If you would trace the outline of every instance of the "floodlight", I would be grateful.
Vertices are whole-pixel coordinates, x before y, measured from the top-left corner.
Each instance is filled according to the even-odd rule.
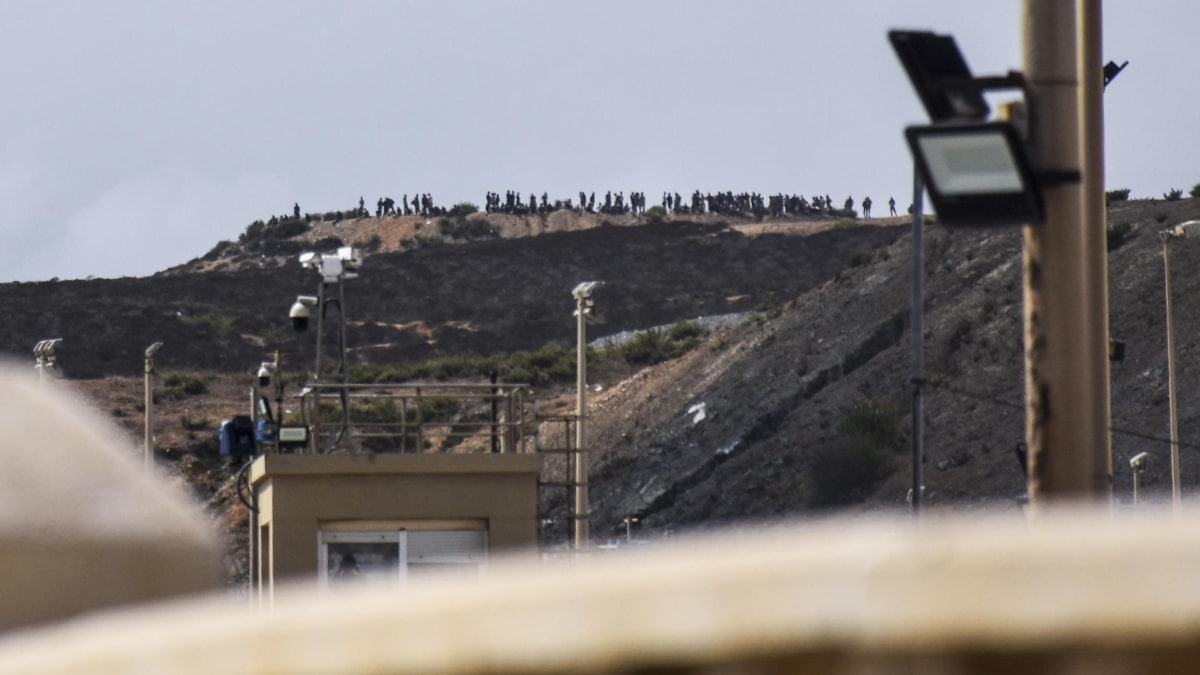
[[[1111,81],[1126,67],[1128,66],[1129,62],[1127,61],[1118,66],[1115,62],[1109,61],[1103,68],[1103,85],[1105,89]]]
[[[1005,122],[960,123],[908,127],[904,133],[939,218],[948,225],[990,226],[1040,223],[1044,214],[1042,197],[1015,126]]]
[[[320,261],[315,252],[303,252],[299,257],[299,261],[303,267],[308,268],[310,267],[315,268],[319,265]]]
[[[53,358],[56,346],[63,341],[61,338],[42,340],[37,343],[33,350],[35,356],[42,358]]]
[[[147,347],[145,351],[145,357],[148,359],[152,358],[157,351],[163,346],[163,342],[155,342]]]
[[[1143,452],[1133,456],[1130,460],[1130,465],[1134,470],[1139,471],[1143,470],[1149,457],[1149,453]]]
[[[573,296],[578,299],[583,299],[591,297],[593,291],[604,283],[600,281],[589,281],[578,284],[572,291]]]

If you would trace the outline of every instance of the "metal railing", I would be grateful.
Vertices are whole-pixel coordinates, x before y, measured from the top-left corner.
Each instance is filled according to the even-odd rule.
[[[309,430],[307,452],[322,453],[338,450],[353,452],[395,452],[522,453],[535,451],[533,439],[534,415],[526,399],[528,385],[507,383],[482,384],[417,383],[413,384],[318,383],[307,385],[299,394],[302,422]]]

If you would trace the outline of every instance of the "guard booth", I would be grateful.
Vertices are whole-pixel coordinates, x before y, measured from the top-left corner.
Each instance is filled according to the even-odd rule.
[[[251,535],[251,589],[260,606],[273,606],[277,584],[295,582],[329,588],[356,577],[403,583],[429,573],[450,571],[477,577],[492,556],[502,553],[536,558],[539,534],[538,495],[542,456],[520,434],[525,425],[520,399],[501,401],[508,414],[472,426],[470,410],[491,407],[489,396],[512,398],[512,390],[490,385],[451,391],[423,385],[417,397],[437,396],[440,402],[462,396],[456,420],[406,414],[410,392],[400,385],[386,389],[387,403],[378,387],[364,386],[348,396],[352,413],[366,408],[375,411],[370,421],[358,423],[351,414],[342,438],[350,447],[323,448],[314,441],[309,452],[263,454],[250,465],[248,482],[256,512]],[[377,425],[380,409],[394,410],[397,427],[385,434]],[[339,437],[324,427],[309,428],[311,438],[328,440]],[[395,442],[388,436],[410,437],[408,444]],[[323,402],[318,399],[303,404],[317,410]],[[320,398],[322,390],[312,389],[308,394]],[[509,439],[502,443],[492,442],[499,436]]]

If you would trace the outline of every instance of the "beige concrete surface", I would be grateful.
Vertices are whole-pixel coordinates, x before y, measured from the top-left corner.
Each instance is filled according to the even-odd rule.
[[[1018,517],[972,515],[944,520],[875,519],[839,520],[718,535],[554,565],[496,560],[478,584],[449,579],[388,589],[377,585],[325,595],[296,589],[286,611],[256,612],[215,601],[97,617],[0,640],[0,673],[768,673],[890,674],[895,673],[1194,673],[1200,653],[1200,514],[1115,519],[1107,514],[1053,514],[1030,524]]]
[[[164,479],[148,477],[141,465],[141,453],[108,421],[70,394],[67,384],[49,379],[41,386],[29,368],[5,364],[0,367],[0,427],[5,430],[0,456],[0,630],[60,619],[94,609],[216,588],[220,577],[220,555],[213,526],[197,506],[167,488]]]

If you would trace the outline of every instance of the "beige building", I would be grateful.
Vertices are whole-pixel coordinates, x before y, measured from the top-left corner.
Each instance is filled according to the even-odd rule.
[[[255,460],[249,475],[258,512],[254,541],[253,579],[261,601],[272,604],[277,583],[307,579],[323,588],[345,577],[364,576],[405,580],[433,570],[455,569],[475,575],[493,553],[523,551],[535,558],[538,544],[538,481],[541,468],[540,454],[485,453],[481,454],[408,454],[306,455],[266,454]]]

